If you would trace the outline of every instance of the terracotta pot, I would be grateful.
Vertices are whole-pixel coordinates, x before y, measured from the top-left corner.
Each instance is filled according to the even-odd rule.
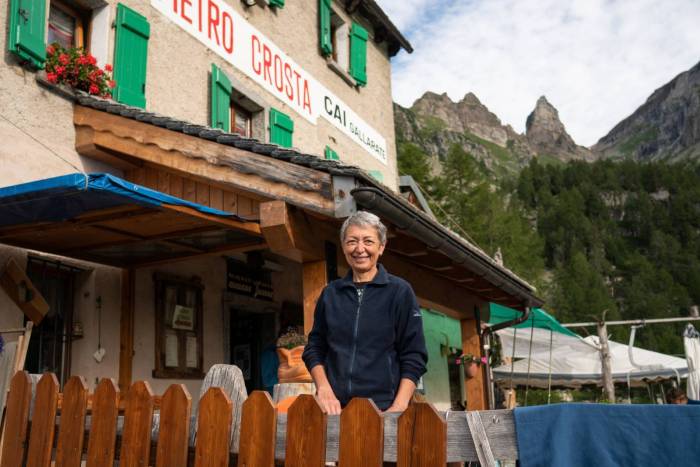
[[[298,346],[291,349],[277,348],[279,360],[278,377],[279,383],[307,383],[312,382],[312,378],[305,365],[301,357],[305,346]]]
[[[479,366],[477,363],[473,362],[467,362],[464,369],[466,377],[468,378],[472,378],[477,375],[479,370]]]

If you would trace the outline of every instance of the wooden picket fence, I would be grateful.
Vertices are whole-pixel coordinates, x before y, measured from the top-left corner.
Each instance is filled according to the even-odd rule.
[[[147,382],[140,381],[133,384],[121,402],[119,390],[111,379],[103,379],[91,396],[83,378],[75,376],[68,381],[61,395],[55,374],[45,373],[33,389],[27,372],[19,372],[12,378],[7,404],[0,457],[0,467],[37,466],[65,466],[112,467],[118,458],[120,467],[164,467],[209,466],[270,467],[283,464],[288,467],[322,467],[329,460],[337,461],[341,467],[381,466],[384,460],[396,460],[398,466],[445,466],[448,461],[448,422],[428,403],[414,403],[395,420],[395,429],[391,440],[385,439],[385,418],[370,400],[356,398],[342,411],[337,428],[337,450],[329,457],[327,418],[313,396],[301,395],[291,406],[287,414],[279,416],[267,392],[254,391],[243,404],[238,454],[230,454],[231,402],[221,388],[210,388],[200,400],[194,445],[190,443],[191,398],[184,385],[172,384],[159,400],[159,427],[156,439],[152,439],[152,425],[156,399]],[[452,451],[463,451],[458,460],[482,460],[482,464],[492,465],[493,454],[475,435],[473,441],[468,429],[457,437],[464,445],[452,446]],[[482,431],[511,436],[512,427],[501,411],[495,411],[503,420],[490,419],[494,425]],[[514,459],[512,446],[502,448],[500,453]],[[384,451],[388,444],[396,451],[387,459]],[[280,443],[280,429],[284,437]]]

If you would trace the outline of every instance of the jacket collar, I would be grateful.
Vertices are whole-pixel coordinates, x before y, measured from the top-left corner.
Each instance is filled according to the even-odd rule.
[[[386,270],[381,263],[377,263],[377,273],[371,282],[368,283],[368,285],[379,286],[383,286],[388,284],[388,274]],[[341,283],[342,287],[354,287],[352,270],[350,269],[346,275],[341,279]]]

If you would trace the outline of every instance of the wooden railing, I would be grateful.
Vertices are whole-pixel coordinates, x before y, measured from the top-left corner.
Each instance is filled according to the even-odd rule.
[[[200,400],[196,424],[191,423],[191,397],[183,385],[172,384],[159,400],[157,434],[152,430],[155,398],[147,382],[135,382],[123,397],[112,380],[103,378],[91,396],[82,377],[71,377],[60,395],[56,376],[50,373],[44,374],[34,388],[27,372],[18,372],[11,381],[0,453],[0,467],[39,466],[80,466],[83,460],[88,467],[111,467],[118,458],[120,467],[143,466],[169,467],[208,466],[271,467],[282,462],[285,466],[314,467],[337,461],[340,466],[381,466],[383,461],[396,461],[399,466],[445,466],[447,462],[481,461],[483,465],[494,465],[494,459],[517,459],[512,416],[509,411],[439,413],[429,403],[414,403],[402,414],[381,414],[370,400],[355,399],[337,416],[329,417],[324,414],[313,396],[300,395],[285,414],[279,414],[267,393],[254,391],[243,404],[238,454],[230,452],[230,432],[233,419],[231,402],[220,388],[210,388]],[[196,427],[196,436],[191,443],[190,426]]]

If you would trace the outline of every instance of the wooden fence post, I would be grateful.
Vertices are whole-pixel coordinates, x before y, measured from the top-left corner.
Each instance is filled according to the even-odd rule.
[[[64,388],[55,463],[56,467],[80,467],[81,463],[84,434],[85,417],[87,408],[88,390],[85,380],[79,376],[74,376],[69,379]]]
[[[180,384],[172,384],[163,396],[160,407],[159,430],[156,458],[156,467],[187,467],[188,459],[189,433],[191,406],[191,397],[184,385]]]
[[[120,461],[120,467],[141,467],[149,465],[151,438],[151,430],[153,410],[153,394],[147,382],[137,380],[130,388],[127,395],[126,408],[124,418],[124,427],[121,440]]]
[[[232,403],[220,387],[211,387],[200,400],[199,409],[195,453],[195,467],[227,467],[229,463],[229,448],[232,417]]]
[[[55,421],[58,402],[58,395],[59,385],[56,376],[52,373],[44,373],[37,385],[29,445],[27,455],[27,467],[50,467],[51,461],[55,429]]]
[[[297,399],[288,409],[285,458],[285,467],[321,467],[325,465],[326,437],[326,425],[327,417],[313,395],[299,395]]]
[[[30,378],[27,372],[21,371],[15,374],[11,381],[9,395],[7,399],[6,408],[5,426],[3,432],[3,437],[1,461],[1,467],[16,467],[22,465],[27,434],[27,426],[29,415],[29,410],[32,394],[32,387]]]
[[[238,460],[237,467],[274,467],[277,413],[274,405],[267,392],[263,391],[254,391],[242,405],[242,416]]]
[[[94,393],[92,405],[91,424],[88,444],[87,461],[87,467],[112,467],[114,463],[115,447],[119,399],[119,390],[114,380],[105,378],[101,380]]]
[[[422,467],[445,466],[447,457],[447,425],[431,404],[422,402],[411,403],[407,410],[399,417],[397,431],[397,467]]]
[[[339,454],[338,459],[339,467],[381,467],[383,463],[383,433],[384,421],[377,407],[371,400],[355,398],[343,409],[340,418]]]

